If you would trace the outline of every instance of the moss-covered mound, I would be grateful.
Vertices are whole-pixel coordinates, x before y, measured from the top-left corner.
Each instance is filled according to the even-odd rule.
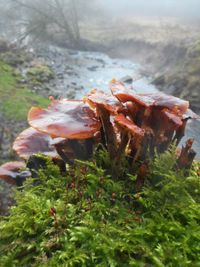
[[[133,186],[136,176],[128,173],[124,169],[124,175],[114,181],[100,166],[107,164],[105,154],[92,162],[77,162],[74,167],[68,168],[67,175],[61,175],[58,169],[47,160],[47,167],[41,170],[37,179],[29,179],[23,188],[17,192],[16,205],[11,210],[10,216],[3,218],[0,224],[0,266],[24,267],[33,266],[79,266],[98,267],[117,266],[121,267],[136,266],[156,266],[161,267],[172,266],[177,267],[192,266],[200,266],[200,183],[199,170],[200,166],[197,162],[186,176],[183,171],[174,171],[174,152],[168,152],[156,158],[151,164],[149,176],[143,189],[140,193],[136,193]]]

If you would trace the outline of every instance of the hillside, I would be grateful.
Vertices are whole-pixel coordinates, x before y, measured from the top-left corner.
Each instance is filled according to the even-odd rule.
[[[189,100],[193,109],[198,112],[200,111],[200,105],[199,107],[200,99],[200,46],[200,42],[196,42],[188,48],[185,53],[171,68],[171,69],[160,75],[154,80],[154,84],[161,90],[168,92],[185,99]]]

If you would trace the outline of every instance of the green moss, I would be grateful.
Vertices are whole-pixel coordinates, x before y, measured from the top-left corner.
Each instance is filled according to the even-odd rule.
[[[168,152],[156,158],[150,165],[150,173],[144,189],[139,194],[134,192],[134,186],[135,174],[127,174],[119,179],[114,181],[106,174],[104,170],[93,162],[78,162],[74,167],[70,167],[67,174],[62,176],[57,168],[47,159],[47,166],[40,171],[38,181],[28,180],[22,191],[17,191],[17,205],[12,208],[10,216],[3,219],[0,225],[1,236],[0,241],[0,266],[23,267],[35,266],[84,267],[141,267],[147,266],[164,267],[187,267],[200,266],[200,179],[198,172],[200,167],[199,163],[195,163],[189,174],[185,176],[182,171],[174,171],[174,164],[175,156],[174,152]],[[101,160],[105,161],[105,157]]]
[[[38,65],[36,66],[28,69],[27,74],[32,82],[35,83],[46,82],[55,77],[54,76],[54,75],[51,69],[46,65]]]
[[[0,61],[0,112],[3,112],[8,119],[20,120],[24,120],[25,119],[27,115],[26,115],[30,107],[34,105],[44,106],[48,104],[48,100],[42,97],[35,94],[26,88],[19,86],[18,81],[19,77],[15,74],[13,69],[8,65]]]
[[[0,55],[0,60],[1,60],[7,64],[11,66],[16,67],[16,66],[24,64],[25,62],[29,62],[31,59],[31,54],[21,50],[12,51],[10,50],[1,54]]]

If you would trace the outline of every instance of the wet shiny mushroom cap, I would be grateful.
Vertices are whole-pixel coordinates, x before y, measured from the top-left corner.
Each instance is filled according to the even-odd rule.
[[[135,97],[133,96],[131,96],[135,93],[133,89],[129,89],[125,87],[123,83],[114,79],[109,83],[109,85],[110,89],[113,95],[120,101],[124,103],[125,102],[131,101],[135,102]]]
[[[160,116],[161,122],[161,123],[165,124],[164,125],[166,129],[168,125],[170,128],[172,124],[175,127],[173,128],[177,128],[181,126],[182,126],[183,122],[181,117],[176,114],[172,112],[167,109],[163,109],[161,112]]]
[[[85,139],[93,137],[95,133],[99,130],[100,126],[100,122],[96,117],[94,112],[90,108],[87,104],[85,104],[81,101],[71,101],[64,99],[59,100],[53,100],[48,108],[44,109],[36,107],[31,108],[28,115],[28,121],[31,126],[41,132],[48,134],[53,138],[57,137],[61,137],[71,139]]]
[[[156,93],[148,94],[141,94],[141,97],[149,95],[153,100],[154,100],[153,105],[154,106],[162,108],[167,108],[172,111],[178,115],[182,115],[188,110],[189,106],[189,102],[182,99],[159,92],[154,92]]]
[[[19,135],[14,142],[13,146],[13,150],[18,154],[18,156],[24,159],[27,159],[34,154],[41,153],[45,155],[49,156],[53,158],[60,158],[55,149],[53,145],[53,139],[47,134],[38,131],[30,127],[19,134]]]
[[[116,116],[114,121],[115,121],[116,124],[121,127],[125,129],[133,135],[139,137],[144,137],[145,131],[139,127],[130,120],[126,118],[123,114],[120,114]]]
[[[102,107],[108,111],[112,114],[114,114],[118,111],[123,108],[121,103],[112,95],[96,89],[93,89],[85,98],[84,100],[93,108],[96,108],[97,106]]]
[[[167,108],[170,110],[172,110],[178,114],[178,113],[181,115],[185,113],[189,107],[189,102],[173,96],[167,95],[161,92],[155,92],[142,94],[136,93],[133,89],[129,88],[124,88],[126,87],[122,83],[115,80],[110,81],[110,88],[114,96],[115,96],[122,102],[126,102],[130,101],[145,107],[153,107]]]
[[[15,162],[10,162],[6,163],[1,166],[0,167],[0,179],[1,179],[10,184],[16,184],[16,178],[19,174],[21,169],[25,168],[26,166],[24,162],[20,162],[14,161]]]

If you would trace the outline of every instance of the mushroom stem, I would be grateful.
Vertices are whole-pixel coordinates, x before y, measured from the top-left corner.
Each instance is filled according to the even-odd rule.
[[[122,131],[121,134],[121,142],[117,150],[117,152],[115,156],[112,161],[112,176],[117,178],[118,177],[119,177],[122,160],[121,162],[122,157],[125,155],[125,150],[129,140],[128,133],[127,131]]]
[[[173,142],[176,142],[176,146],[178,146],[178,145],[183,137],[184,137],[185,133],[185,130],[188,119],[184,119],[183,122],[183,124],[178,128],[174,137]]]
[[[126,147],[129,140],[128,136],[128,132],[126,131],[125,131],[121,133],[121,142],[117,152],[117,159],[120,159],[121,158],[121,154],[122,156],[125,152]]]
[[[164,134],[163,132],[163,140],[161,140],[161,142],[157,147],[157,151],[160,153],[162,153],[168,149],[170,144],[174,141],[172,140],[174,133],[174,129],[171,129],[167,131],[167,129]]]
[[[143,163],[140,167],[139,170],[139,174],[138,172],[137,178],[135,184],[135,191],[137,192],[141,191],[143,185],[144,185],[146,177],[147,177],[148,170],[148,166],[147,163]]]
[[[85,155],[82,145],[77,141],[79,140],[73,139],[69,140],[68,139],[69,145],[74,152],[75,154],[75,158],[82,159],[84,158],[84,153]]]
[[[103,127],[101,127],[100,130],[101,140],[101,144],[107,149],[106,139]],[[102,122],[102,124],[103,124],[103,123]]]
[[[58,154],[62,159],[65,163],[67,163],[72,164],[73,162],[72,160],[68,158],[68,157],[64,151],[65,145],[66,147],[66,142],[63,143],[64,142],[59,143],[54,145]]]
[[[87,159],[88,159],[92,156],[93,152],[94,140],[94,138],[90,138],[85,140],[86,154]]]
[[[105,136],[107,148],[111,159],[113,159],[116,155],[116,149],[117,145],[116,136],[112,123],[110,121],[110,115],[109,111],[106,110],[102,108],[98,107],[98,113],[100,117],[100,119],[102,123]]]

